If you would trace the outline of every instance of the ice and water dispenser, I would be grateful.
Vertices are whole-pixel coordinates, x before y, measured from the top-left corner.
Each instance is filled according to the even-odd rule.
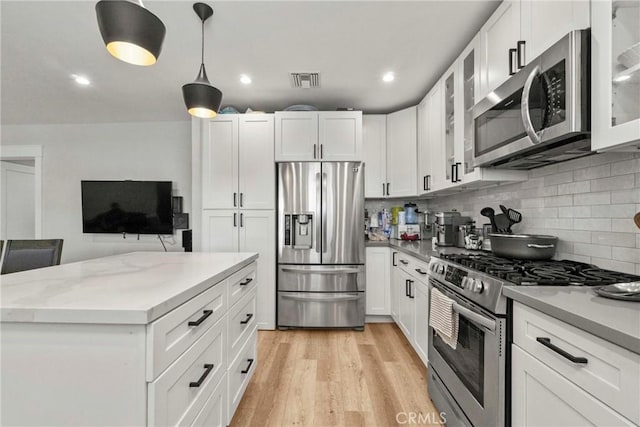
[[[313,248],[313,231],[314,213],[294,213],[292,214],[285,214],[284,230],[285,234],[285,246],[290,246],[294,249],[299,249],[304,250]]]

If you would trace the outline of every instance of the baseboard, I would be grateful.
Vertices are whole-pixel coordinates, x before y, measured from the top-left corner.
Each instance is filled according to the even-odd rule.
[[[275,323],[273,322],[258,322],[257,325],[258,330],[275,330]]]
[[[393,323],[394,321],[390,315],[366,315],[365,318],[365,323]]]

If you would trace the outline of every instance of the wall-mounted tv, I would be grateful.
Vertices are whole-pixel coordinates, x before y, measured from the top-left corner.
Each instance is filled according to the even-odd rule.
[[[143,234],[173,234],[172,191],[172,181],[130,181],[81,181],[83,233],[120,233]]]

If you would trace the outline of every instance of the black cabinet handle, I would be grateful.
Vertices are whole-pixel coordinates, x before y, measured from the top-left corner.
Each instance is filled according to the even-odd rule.
[[[240,213],[240,227],[243,227],[243,213]]]
[[[392,264],[393,266],[397,266],[396,261],[396,255],[399,253],[394,251],[392,255]]]
[[[191,382],[189,383],[189,387],[200,387],[201,385],[212,370],[214,366],[214,364],[204,364],[205,371],[199,379],[195,382]]]
[[[514,69],[514,56],[518,55],[517,54],[517,50],[513,48],[511,49],[509,49],[509,75],[513,75],[517,72]]]
[[[426,275],[428,273],[423,271],[419,268],[416,268],[415,271],[422,275]]]
[[[233,206],[236,207],[237,207],[237,194],[235,191],[233,194]]]
[[[252,365],[254,361],[254,359],[250,358],[252,359],[247,359],[248,363],[249,362],[246,368],[246,369],[241,371],[241,374],[247,374],[249,372],[250,368]]]
[[[427,190],[429,191],[431,190],[430,185],[431,175],[427,175]]]
[[[409,297],[409,289],[408,291],[409,284],[409,280],[405,280],[405,296]]]
[[[405,259],[400,259],[400,262],[404,265],[408,265],[408,261],[404,260]]]
[[[240,203],[240,207],[243,207],[243,194],[241,191],[240,195],[240,199],[239,197]]]
[[[455,164],[451,164],[451,172],[450,176],[451,182],[456,182],[455,179]]]
[[[239,283],[240,286],[244,286],[248,285],[251,281],[252,283],[253,278],[248,278],[243,282]]]
[[[324,157],[323,150],[323,144],[320,144],[320,158],[322,159]]]
[[[317,144],[313,144],[313,158],[316,159],[317,157],[316,153],[317,151]]]
[[[518,69],[520,69],[524,68],[525,64],[525,60],[524,56],[525,52],[525,48],[526,42],[522,40],[521,40],[517,42],[517,65]]]
[[[458,162],[456,163],[455,164],[455,177],[456,181],[454,182],[459,182],[463,181],[460,179],[459,169],[462,163]]]
[[[254,314],[250,313],[246,315],[246,319],[242,321],[240,321],[240,324],[248,324],[251,319],[254,316],[252,315]]]
[[[234,213],[233,216],[233,226],[236,227],[237,225],[237,213]]]
[[[427,177],[426,174],[423,178],[423,190],[426,191],[428,190],[427,185]]]
[[[188,326],[198,326],[208,318],[213,312],[213,310],[204,310],[202,316],[198,319],[195,321],[190,321],[188,322]]]
[[[536,337],[536,341],[540,343],[546,347],[559,354],[572,362],[578,364],[587,364],[588,360],[583,357],[578,357],[574,356],[562,349],[551,343],[550,338],[544,337]]]
[[[413,280],[409,280],[409,298],[413,299],[415,298],[413,290]]]
[[[390,183],[387,182],[386,185],[386,195],[388,196],[390,195],[390,191],[389,186],[390,188]]]

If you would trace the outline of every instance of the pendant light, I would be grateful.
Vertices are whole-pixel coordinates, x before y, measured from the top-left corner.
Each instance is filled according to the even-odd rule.
[[[213,15],[213,9],[209,6],[203,3],[195,3],[192,7],[202,22],[201,65],[197,77],[193,83],[185,84],[182,88],[184,101],[186,105],[188,112],[193,116],[201,118],[212,118],[216,116],[222,100],[222,92],[218,89],[211,85],[207,77],[204,62],[204,24],[207,19]]]
[[[101,0],[95,6],[99,29],[108,52],[113,56],[125,62],[136,65],[147,66],[155,64],[160,54],[166,31],[165,26],[159,18],[144,7],[141,0],[137,3],[125,0]]]

